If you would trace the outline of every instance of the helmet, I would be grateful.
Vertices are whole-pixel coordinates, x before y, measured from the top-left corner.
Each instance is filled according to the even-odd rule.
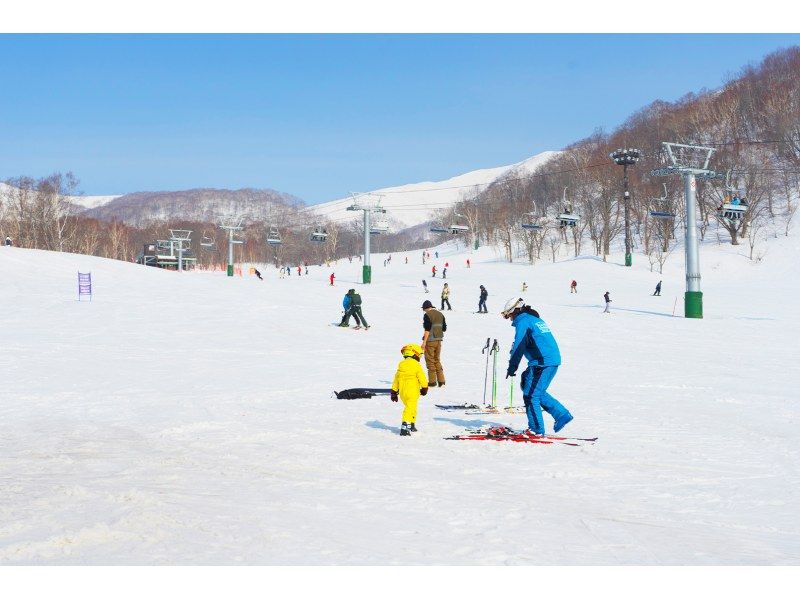
[[[516,310],[523,307],[524,303],[524,299],[520,298],[511,298],[507,300],[503,309],[500,313],[504,318],[507,318]]]
[[[419,357],[423,354],[423,349],[419,345],[415,344],[409,344],[401,347],[401,354],[405,357]]]

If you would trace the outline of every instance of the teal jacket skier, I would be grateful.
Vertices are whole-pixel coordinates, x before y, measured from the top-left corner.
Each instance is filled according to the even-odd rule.
[[[515,339],[511,351],[506,378],[515,375],[523,355],[527,359],[528,365],[521,377],[521,385],[529,426],[527,433],[535,435],[545,435],[545,428],[542,411],[548,412],[554,419],[554,431],[558,432],[574,418],[569,411],[547,391],[561,363],[561,354],[555,339],[548,326],[530,306],[524,304],[524,299],[509,299],[501,315],[507,319],[511,319],[515,330]]]

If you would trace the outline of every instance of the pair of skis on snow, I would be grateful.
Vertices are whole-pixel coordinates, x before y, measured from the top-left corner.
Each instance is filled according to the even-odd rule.
[[[490,414],[525,414],[525,407],[513,407],[513,380],[511,381],[509,389],[509,405],[506,407],[498,407],[497,402],[497,363],[499,351],[499,344],[497,339],[487,338],[481,353],[486,355],[485,375],[483,401],[483,406],[465,403],[461,405],[436,405],[437,408],[445,410],[463,410],[467,415]],[[491,403],[487,405],[487,388],[488,382],[489,360],[493,355],[492,377],[492,386]]]
[[[487,428],[467,429],[466,433],[454,435],[446,438],[452,440],[475,440],[498,441],[537,444],[563,444],[571,446],[578,446],[594,444],[597,438],[568,437],[556,435],[533,435],[515,431],[505,426],[494,426]]]

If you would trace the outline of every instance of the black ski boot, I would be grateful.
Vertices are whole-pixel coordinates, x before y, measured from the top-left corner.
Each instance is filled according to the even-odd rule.
[[[416,423],[411,423],[409,427],[409,430],[412,432],[417,432],[418,430],[415,424]]]
[[[406,422],[402,422],[401,428],[400,431],[400,436],[410,436],[411,434],[411,430],[410,426]]]

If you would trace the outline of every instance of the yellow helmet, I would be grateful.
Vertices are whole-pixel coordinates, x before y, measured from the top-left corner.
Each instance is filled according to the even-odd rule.
[[[401,354],[405,357],[420,357],[423,352],[422,348],[416,344],[409,344],[401,347]]]

